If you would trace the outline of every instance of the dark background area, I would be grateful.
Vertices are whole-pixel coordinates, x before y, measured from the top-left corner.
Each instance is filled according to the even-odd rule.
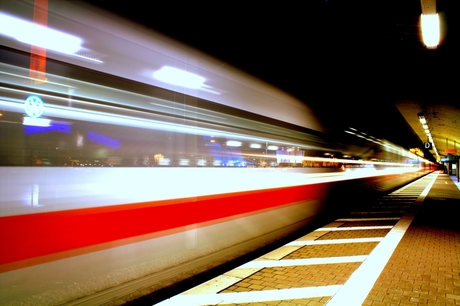
[[[460,71],[457,58],[458,23],[455,19],[454,1],[437,0],[437,9],[443,21],[441,46],[436,50],[427,50],[422,44],[419,27],[421,8],[420,0],[357,1],[335,0],[311,0],[303,2],[242,2],[236,1],[210,2],[148,2],[140,0],[122,1],[92,0],[91,3],[183,42],[263,80],[295,96],[308,105],[316,112],[328,129],[337,130],[352,126],[380,138],[386,139],[407,148],[421,146],[421,142],[402,117],[393,102],[399,99],[437,99],[451,103],[455,92],[455,75]]]

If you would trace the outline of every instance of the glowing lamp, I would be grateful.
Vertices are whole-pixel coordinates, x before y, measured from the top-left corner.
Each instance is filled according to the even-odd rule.
[[[440,25],[439,18],[438,14],[432,14],[426,15],[422,14],[421,17],[422,33],[423,41],[427,48],[432,49],[436,48],[439,43],[440,37]]]
[[[422,125],[427,124],[427,122],[423,112],[419,112],[417,115],[419,119],[419,120]]]

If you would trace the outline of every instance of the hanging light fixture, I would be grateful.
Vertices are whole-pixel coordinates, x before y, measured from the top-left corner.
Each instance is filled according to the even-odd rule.
[[[420,0],[422,13],[420,18],[421,26],[421,31],[423,42],[428,49],[436,49],[440,41],[440,22],[436,7],[436,0]]]
[[[425,143],[425,148],[428,149],[431,147],[432,150],[434,151],[437,158],[438,159],[439,159],[439,155],[432,136],[429,128],[428,123],[425,117],[423,112],[419,112],[418,115],[419,120],[423,127],[426,135],[427,135],[428,142]],[[429,145],[427,147],[427,143],[431,145]]]
[[[436,49],[439,43],[440,39],[440,26],[439,15],[437,14],[423,15],[422,13],[421,18],[421,23],[422,35],[425,46],[429,49]]]

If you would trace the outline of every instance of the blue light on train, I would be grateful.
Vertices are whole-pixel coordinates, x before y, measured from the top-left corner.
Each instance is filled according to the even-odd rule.
[[[26,135],[31,134],[41,133],[48,132],[54,132],[54,131],[68,134],[71,133],[71,127],[69,123],[65,122],[60,122],[52,121],[48,119],[38,118],[34,118],[24,117],[24,122],[25,128],[24,132]]]
[[[114,149],[120,149],[121,147],[121,143],[119,140],[103,135],[93,132],[88,132],[87,137],[88,140],[107,146]]]

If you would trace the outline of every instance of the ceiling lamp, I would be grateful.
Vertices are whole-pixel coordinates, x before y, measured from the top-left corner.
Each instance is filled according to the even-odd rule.
[[[425,143],[425,149],[433,149],[437,158],[438,159],[439,159],[439,155],[431,134],[429,129],[428,124],[423,112],[419,112],[418,115],[419,120],[422,125],[423,129],[427,136],[428,142]],[[427,143],[429,144],[431,145],[427,145]]]
[[[421,12],[422,10],[421,19],[421,28],[423,41],[425,45],[428,49],[433,49],[437,48],[440,40],[440,23],[439,16],[437,13],[436,4],[436,0],[421,0]]]
[[[438,46],[440,38],[440,27],[439,16],[438,14],[426,15],[421,14],[422,35],[424,43],[428,49],[434,49]]]

